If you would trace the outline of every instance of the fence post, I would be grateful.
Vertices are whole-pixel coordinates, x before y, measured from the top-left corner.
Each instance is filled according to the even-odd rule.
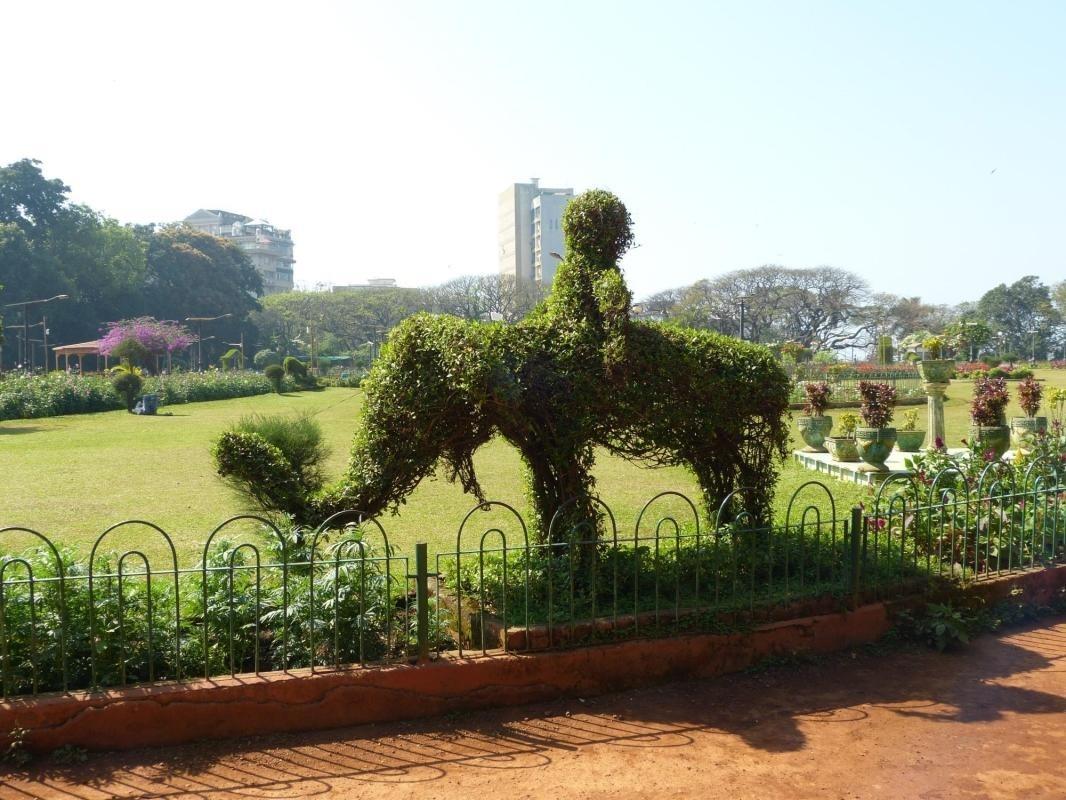
[[[864,534],[864,524],[863,509],[859,506],[854,506],[851,511],[850,532],[850,547],[851,551],[850,564],[850,578],[853,610],[858,607],[860,598],[862,538]]]
[[[419,662],[428,661],[430,652],[429,621],[429,596],[428,543],[416,543],[415,551],[416,573],[417,636],[418,658]]]

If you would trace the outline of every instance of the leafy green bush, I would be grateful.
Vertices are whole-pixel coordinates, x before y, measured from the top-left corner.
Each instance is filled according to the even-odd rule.
[[[1033,378],[1034,374],[1033,370],[1028,368],[1018,368],[1011,371],[1009,375],[1010,379],[1022,380],[1030,378]]]
[[[285,358],[283,365],[285,373],[288,376],[302,389],[313,389],[318,388],[318,383],[316,378],[309,373],[307,364],[292,356]]]
[[[69,690],[91,688],[94,662],[97,686],[115,686],[156,679],[223,674],[310,666],[313,651],[316,665],[363,662],[403,656],[414,639],[403,562],[387,564],[384,548],[364,539],[359,531],[335,531],[318,538],[313,575],[309,561],[311,538],[305,530],[283,527],[280,538],[271,530],[256,540],[261,569],[248,546],[229,540],[217,540],[208,556],[206,578],[198,563],[175,579],[169,564],[152,564],[150,624],[148,587],[142,561],[126,558],[121,590],[117,578],[119,553],[99,554],[94,565],[93,595],[89,596],[88,565],[75,559],[72,550],[59,550],[65,578],[61,604],[57,566],[50,550],[38,546],[17,554],[30,564],[36,582],[32,610],[22,568],[13,566],[6,571],[4,617],[9,669],[3,675],[8,696],[33,691],[49,691],[62,689],[65,659]],[[16,557],[4,555],[0,564]]]
[[[116,369],[111,379],[114,389],[124,400],[127,411],[132,413],[137,397],[144,385],[144,380],[139,370],[135,367],[124,366]]]
[[[988,377],[993,378],[1005,378],[1009,377],[1008,371],[999,367],[995,367],[990,369],[988,373]]]
[[[281,357],[277,352],[268,349],[264,349],[257,352],[253,358],[253,363],[256,369],[263,370],[267,367],[273,364],[281,364]]]
[[[295,472],[302,486],[309,491],[315,491],[321,488],[323,481],[322,466],[329,453],[329,448],[323,443],[321,427],[313,417],[308,415],[257,415],[245,415],[231,428],[235,432],[245,434],[256,434],[278,449]]]
[[[109,354],[112,358],[138,366],[148,366],[153,358],[152,352],[136,338],[130,336],[119,343]]]
[[[280,394],[283,390],[283,385],[285,377],[285,370],[281,365],[275,364],[269,364],[264,371],[265,376],[270,382],[274,392]]]
[[[109,377],[102,375],[76,375],[58,372],[37,376],[12,373],[0,377],[0,419],[25,419],[116,410],[126,407],[124,400],[117,394]],[[262,395],[274,391],[273,384],[263,375],[251,372],[226,372],[181,373],[145,378],[141,392],[158,394],[161,406]]]
[[[302,379],[307,377],[308,373],[307,366],[298,359],[292,356],[289,356],[284,359],[283,366],[285,374],[296,379]]]

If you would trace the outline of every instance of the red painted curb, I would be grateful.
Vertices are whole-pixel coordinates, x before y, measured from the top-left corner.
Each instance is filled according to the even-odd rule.
[[[876,602],[853,611],[815,616],[763,625],[747,633],[686,635],[673,638],[644,639],[558,651],[465,658],[444,657],[432,663],[311,673],[307,670],[136,687],[102,692],[55,694],[0,703],[0,731],[6,732],[17,726],[27,729],[26,744],[31,750],[48,751],[67,744],[94,750],[122,749],[290,731],[312,730],[425,717],[489,707],[518,705],[563,696],[585,696],[678,679],[711,677],[742,670],[774,654],[833,651],[879,639],[892,625],[887,605]],[[1007,596],[1013,586],[1021,586],[1030,602],[1047,603],[1066,583],[1066,566],[982,583],[972,591],[993,598]]]

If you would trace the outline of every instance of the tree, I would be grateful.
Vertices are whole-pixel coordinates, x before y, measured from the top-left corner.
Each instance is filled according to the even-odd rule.
[[[1001,284],[985,293],[977,303],[977,314],[987,322],[998,338],[999,352],[1038,355],[1046,351],[1055,327],[1062,318],[1053,305],[1049,288],[1041,282],[1037,276],[1026,276],[1010,285]]]
[[[970,359],[978,357],[981,353],[982,349],[993,341],[993,333],[988,324],[981,320],[970,317],[956,320],[944,328],[944,333],[948,346],[954,351],[956,358],[965,358]]]
[[[794,269],[772,265],[734,271],[710,280],[701,280],[684,289],[670,290],[653,296],[641,304],[652,316],[693,328],[717,330],[741,336],[741,306],[744,313],[743,338],[755,341],[796,341],[815,352],[825,349],[842,349],[853,345],[866,334],[866,327],[855,322],[863,310],[867,291],[865,281],[852,273],[833,267]]]
[[[0,223],[15,223],[30,239],[42,234],[55,219],[66,202],[69,187],[57,179],[45,179],[40,168],[40,160],[23,159],[4,167],[0,167]]]

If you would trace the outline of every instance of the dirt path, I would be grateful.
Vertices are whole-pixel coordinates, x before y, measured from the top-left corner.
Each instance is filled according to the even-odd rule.
[[[0,778],[0,797],[93,800],[100,798],[389,798],[444,796],[519,798],[705,797],[710,798],[1066,798],[1066,622],[982,639],[962,653],[947,655],[908,649],[837,656],[728,678],[430,721],[89,757],[88,763],[69,768],[44,761],[33,770]]]

